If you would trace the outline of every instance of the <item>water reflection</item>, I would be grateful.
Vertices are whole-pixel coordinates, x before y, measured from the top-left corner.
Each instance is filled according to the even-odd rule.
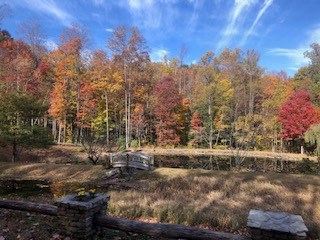
[[[4,196],[8,194],[13,194],[22,195],[26,197],[29,196],[45,194],[50,194],[51,192],[49,185],[50,184],[48,181],[40,180],[16,180],[10,179],[8,180],[0,180],[0,196]]]
[[[187,169],[196,169],[217,170],[221,170],[228,171],[236,169],[236,163],[234,157],[226,156],[214,156],[210,155],[192,156],[170,155],[155,155],[154,158],[156,167],[182,168]],[[299,167],[300,162],[296,161],[292,161],[279,158],[270,159],[268,158],[259,158],[247,157],[242,164],[241,169],[247,171],[270,172],[297,173],[306,173],[301,171]],[[313,167],[316,171],[316,166],[315,162]]]

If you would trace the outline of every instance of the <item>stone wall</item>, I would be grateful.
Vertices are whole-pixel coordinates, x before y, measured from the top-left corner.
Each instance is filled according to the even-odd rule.
[[[58,207],[57,212],[58,220],[61,225],[61,229],[62,233],[74,239],[84,240],[85,239],[93,239],[97,234],[99,230],[93,223],[93,216],[96,214],[101,214],[105,215],[107,207],[107,203],[109,196],[101,194],[97,194],[92,198],[87,195],[83,201],[79,201],[79,200],[75,193],[74,195],[70,195],[56,201],[55,205]]]

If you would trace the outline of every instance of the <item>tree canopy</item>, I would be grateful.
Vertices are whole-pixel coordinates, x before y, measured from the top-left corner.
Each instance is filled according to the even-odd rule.
[[[268,72],[259,65],[260,54],[253,49],[245,51],[239,48],[233,49],[223,49],[218,55],[209,49],[196,63],[188,64],[184,62],[187,46],[182,47],[179,56],[171,58],[164,56],[162,61],[152,62],[149,55],[150,51],[143,36],[137,27],[117,26],[105,41],[108,51],[101,49],[89,49],[90,37],[88,29],[78,24],[73,24],[61,33],[60,40],[56,48],[48,49],[44,46],[45,33],[39,22],[27,21],[20,25],[22,40],[13,40],[7,30],[0,30],[0,66],[1,122],[1,141],[5,143],[27,145],[26,139],[34,139],[36,131],[46,139],[46,133],[50,130],[54,143],[83,143],[86,136],[96,136],[97,140],[104,139],[107,145],[111,142],[125,142],[126,148],[135,145],[183,145],[211,148],[233,146],[239,135],[255,133],[255,147],[262,149],[281,149],[286,143],[304,140],[304,135],[312,125],[318,123],[318,108],[320,104],[320,75],[319,44],[315,42],[305,54],[310,60],[310,64],[299,69],[292,79],[283,72]]]

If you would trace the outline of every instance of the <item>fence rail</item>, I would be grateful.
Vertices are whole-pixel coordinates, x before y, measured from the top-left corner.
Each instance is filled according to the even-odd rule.
[[[0,200],[0,208],[10,209],[15,210],[26,211],[39,213],[52,216],[56,216],[57,214],[57,207],[53,205],[36,203],[34,202],[17,201],[9,200]]]
[[[234,240],[248,240],[248,237],[227,233],[214,231],[181,225],[173,224],[152,223],[148,223],[126,219],[117,218],[99,214],[93,216],[93,224],[97,226],[129,232],[133,232],[154,237],[163,237],[177,239],[189,239],[202,240],[206,239],[211,240],[225,240],[229,239]],[[9,209],[39,213],[53,216],[57,216],[58,207],[53,205],[45,204],[41,204],[33,202],[18,201],[6,200],[0,200],[0,208],[4,208]]]
[[[181,225],[174,224],[150,223],[112,217],[109,216],[97,215],[94,220],[96,225],[113,229],[122,230],[128,232],[133,232],[142,234],[154,237],[161,237],[177,239],[183,239],[206,240],[224,240],[228,239],[235,240],[245,240],[250,238],[246,238],[248,237],[233,234],[214,231]]]

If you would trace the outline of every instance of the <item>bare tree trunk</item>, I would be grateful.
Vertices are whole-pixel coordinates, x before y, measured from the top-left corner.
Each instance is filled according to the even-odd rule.
[[[105,106],[106,110],[105,108],[106,112],[106,140],[108,146],[109,144],[109,113],[108,100],[108,96],[106,92],[105,94]]]
[[[67,126],[66,122],[64,122],[63,131],[63,143],[66,143],[66,130]]]
[[[301,154],[304,154],[304,146],[302,145],[300,146],[301,152]]]
[[[125,141],[126,149],[130,148],[129,147],[129,132],[128,134],[129,130],[128,113],[128,96],[129,92],[128,94],[127,83],[127,75],[125,63],[124,61],[124,68],[125,84]]]
[[[57,128],[56,130],[57,126],[57,122],[55,118],[53,116],[52,123],[52,134],[55,142],[56,140],[57,142]]]
[[[44,122],[43,121],[44,128],[47,128],[48,120],[48,119],[47,115],[45,115],[43,120]]]
[[[179,75],[180,73],[179,80],[179,91],[180,93],[184,92],[183,89],[184,85],[182,83],[182,71],[183,61],[185,56],[187,52],[187,50],[184,44],[183,44],[180,49],[180,57],[179,55],[180,59],[179,58],[180,62],[180,68]]]
[[[128,93],[126,89],[125,94],[125,139],[126,149],[129,148],[128,130]]]
[[[16,140],[13,141],[12,154],[12,163],[15,163],[17,158],[17,145]]]
[[[212,100],[210,95],[209,106],[208,110],[210,125],[209,140],[208,138],[209,144],[209,148],[212,149],[213,147],[213,143],[212,145],[213,141],[213,119],[211,107],[211,104]]]
[[[83,128],[81,125],[79,132],[80,130],[79,135],[79,143],[82,143],[83,139]]]
[[[138,146],[140,150],[141,148],[141,134],[139,129],[138,131]]]
[[[247,115],[247,108],[246,93],[246,86],[244,82],[243,92],[243,96],[244,106],[244,114]]]
[[[72,144],[73,142],[73,125],[74,124],[70,123],[70,137],[69,135],[71,142]]]
[[[254,109],[254,96],[253,81],[252,75],[250,76],[249,89],[249,114],[252,118],[253,117]]]
[[[121,113],[119,113],[119,123],[118,127],[119,125],[118,130],[118,140],[121,136],[121,123],[122,125],[121,118]]]
[[[218,144],[219,139],[221,130],[218,130],[217,136],[216,139],[215,146],[219,145]]]
[[[61,139],[62,129],[62,123],[63,122],[59,121],[59,126],[58,137],[58,141],[57,141],[59,145],[61,143]]]
[[[128,99],[128,147],[130,147],[131,139],[131,82],[129,79],[129,84]]]

